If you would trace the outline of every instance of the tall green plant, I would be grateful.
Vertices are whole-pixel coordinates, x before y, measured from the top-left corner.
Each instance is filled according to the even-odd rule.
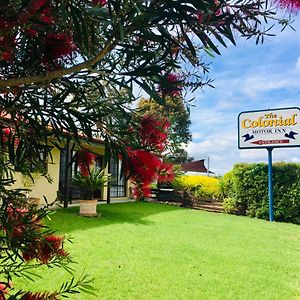
[[[224,203],[225,211],[235,213],[235,212],[253,217],[268,219],[269,215],[268,180],[268,169],[266,164],[237,164],[227,177],[231,179],[227,183],[227,193],[228,197]],[[300,203],[299,199],[300,195],[300,164],[284,163],[273,163],[273,185],[274,207],[274,212],[275,220],[289,222],[300,223]]]
[[[89,198],[87,199],[93,199],[93,192],[98,189],[102,188],[104,185],[108,183],[110,179],[110,175],[109,174],[105,175],[104,170],[98,169],[93,168],[89,173],[88,175],[82,174],[81,172],[77,172],[73,178],[72,183],[73,181],[73,184],[85,190]]]

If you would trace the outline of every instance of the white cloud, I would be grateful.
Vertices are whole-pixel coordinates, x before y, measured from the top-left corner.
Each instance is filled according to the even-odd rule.
[[[218,101],[216,105],[216,108],[220,110],[227,110],[235,108],[240,107],[240,104],[235,101],[231,101],[227,99],[222,99]]]
[[[210,158],[210,169],[217,171],[217,174],[223,174],[230,170],[234,162],[235,164],[235,158],[237,155],[237,146],[236,135],[232,134],[225,135],[218,133],[213,134],[215,135],[208,136],[200,142],[193,142],[189,143],[186,149],[191,157],[192,157],[196,160],[201,159],[205,159]]]
[[[296,63],[296,69],[299,70],[300,70],[300,56],[299,56]]]
[[[192,135],[192,139],[194,140],[199,139],[203,137],[203,133],[199,132],[193,132]]]
[[[242,161],[249,162],[260,162],[265,161],[266,163],[268,155],[266,149],[258,149],[244,150],[244,149],[239,151],[239,156]]]

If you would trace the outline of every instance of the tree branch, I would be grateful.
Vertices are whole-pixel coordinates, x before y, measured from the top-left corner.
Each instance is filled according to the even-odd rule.
[[[53,71],[45,74],[27,77],[23,77],[10,79],[0,79],[0,89],[3,88],[5,89],[14,87],[18,87],[26,85],[38,84],[42,83],[49,82],[55,79],[60,78],[66,75],[81,71],[83,69],[89,69],[93,65],[100,61],[102,59],[113,49],[116,44],[112,38],[98,55],[92,59],[86,61],[69,68],[58,70]]]

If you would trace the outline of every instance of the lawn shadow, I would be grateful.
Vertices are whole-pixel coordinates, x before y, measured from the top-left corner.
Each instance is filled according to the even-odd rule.
[[[47,222],[51,229],[55,229],[62,233],[68,233],[79,230],[87,230],[95,227],[111,225],[113,224],[128,223],[140,225],[150,225],[155,223],[147,219],[148,216],[183,209],[179,207],[169,205],[139,202],[129,202],[125,203],[120,203],[97,205],[97,212],[102,215],[98,217],[91,217],[91,218],[79,216],[79,207],[72,207],[65,209],[64,208],[58,209],[51,216],[51,220]]]

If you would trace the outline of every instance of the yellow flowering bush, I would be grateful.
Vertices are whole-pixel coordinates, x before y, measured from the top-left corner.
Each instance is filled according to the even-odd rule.
[[[198,196],[203,197],[210,197],[217,198],[220,196],[221,192],[219,180],[217,178],[204,176],[200,175],[183,175],[175,178],[173,185],[175,188],[182,189],[186,189],[193,190]]]

